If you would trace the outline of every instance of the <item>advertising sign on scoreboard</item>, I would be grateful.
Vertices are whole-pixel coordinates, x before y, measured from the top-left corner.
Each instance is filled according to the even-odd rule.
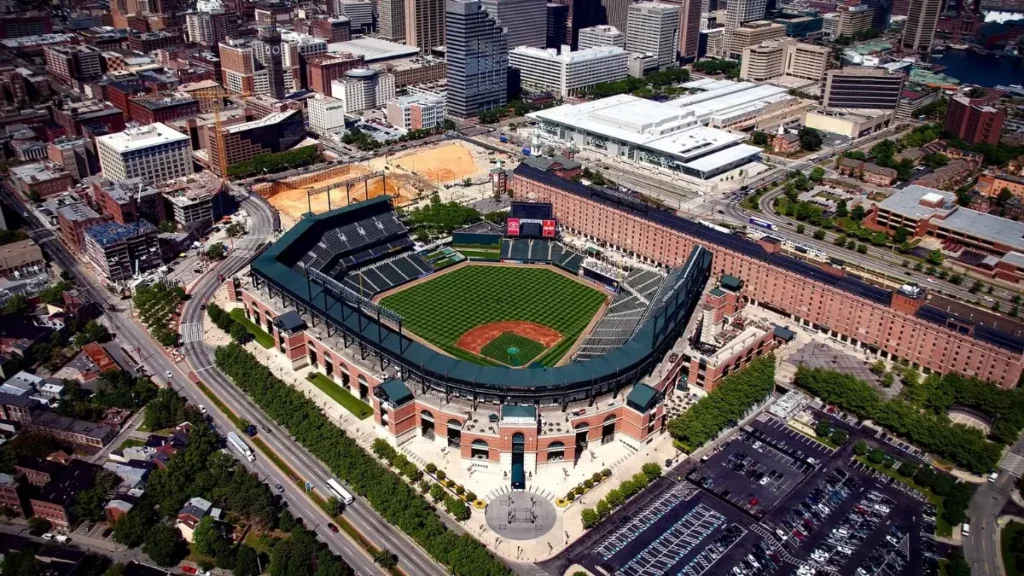
[[[545,219],[542,225],[542,237],[549,238],[553,238],[555,235],[555,231],[556,225],[555,220],[551,220]]]
[[[519,219],[515,218],[509,218],[507,221],[507,235],[512,236],[518,236],[520,232],[520,226]]]

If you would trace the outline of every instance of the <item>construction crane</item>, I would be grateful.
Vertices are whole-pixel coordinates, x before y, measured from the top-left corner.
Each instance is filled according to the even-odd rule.
[[[225,187],[228,185],[228,170],[223,129],[222,109],[224,104],[224,100],[232,96],[244,98],[251,95],[247,92],[237,93],[229,92],[219,85],[213,87],[198,89],[191,93],[201,102],[201,109],[213,111],[214,117],[214,130],[218,152],[217,157],[217,169]],[[207,141],[208,155],[208,168],[214,169],[212,156],[213,148]]]

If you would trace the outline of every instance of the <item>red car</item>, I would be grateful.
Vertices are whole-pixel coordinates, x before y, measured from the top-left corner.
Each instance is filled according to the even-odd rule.
[[[338,527],[332,523],[328,523],[327,525],[328,529],[335,533],[339,531]]]

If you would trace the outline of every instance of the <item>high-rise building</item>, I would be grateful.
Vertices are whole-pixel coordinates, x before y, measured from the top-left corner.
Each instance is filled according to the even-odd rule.
[[[485,8],[505,31],[506,37],[506,45],[510,48],[521,46],[530,46],[538,48],[544,48],[546,41],[546,25],[547,15],[546,0],[482,0]]]
[[[103,73],[101,53],[98,49],[84,45],[54,45],[45,47],[43,51],[46,64],[46,70],[49,75],[67,85],[73,85],[77,82],[85,81],[100,77]]]
[[[957,95],[948,102],[945,124],[945,130],[966,142],[973,144],[988,143],[996,146],[999,142],[1005,118],[1005,112],[997,109],[980,100]]]
[[[725,27],[727,31],[738,28],[748,22],[765,19],[767,7],[767,0],[729,0],[727,8]]]
[[[868,6],[874,9],[871,28],[881,31],[887,30],[890,26],[891,17],[893,13],[893,0],[860,0],[860,4]]]
[[[262,52],[255,55],[261,61],[266,68],[267,72],[270,96],[277,99],[283,99],[286,94],[284,78],[284,57],[282,53],[282,44],[281,35],[274,24],[259,29],[259,38],[262,44]]]
[[[745,48],[742,54],[740,79],[751,81],[764,81],[785,75],[818,82],[824,78],[831,51],[828,47],[799,43],[792,39],[787,38],[781,40],[765,41],[758,45]]]
[[[745,48],[758,45],[767,40],[782,39],[785,35],[786,26],[768,21],[753,21],[734,29],[726,31],[727,55],[731,58],[737,58],[741,56]]]
[[[582,29],[579,31],[578,42],[579,50],[605,46],[613,46],[625,49],[625,35],[615,27],[606,25],[601,25]]]
[[[847,67],[842,69],[828,71],[823,103],[826,107],[837,108],[895,110],[899,103],[905,78],[902,72],[891,72],[885,68],[863,67]]]
[[[395,81],[392,75],[368,68],[358,68],[346,72],[344,78],[332,81],[331,91],[334,98],[342,102],[345,113],[355,113],[364,110],[383,107],[386,103],[395,98]]]
[[[137,273],[147,271],[161,264],[161,255],[158,238],[159,230],[152,224],[143,219],[129,224],[120,224],[116,222],[102,222],[85,229],[83,246],[86,257],[106,279],[112,282],[118,282],[130,279]]]
[[[578,49],[579,35],[581,30],[597,26],[607,25],[607,18],[605,17],[604,8],[601,4],[600,0],[573,0],[570,4],[570,44],[573,49]]]
[[[595,24],[607,24],[615,27],[625,34],[628,34],[628,26],[629,10],[633,0],[600,0],[600,21]]]
[[[193,171],[192,166],[192,149],[190,137],[177,131],[162,123],[155,123],[140,127],[127,129],[123,132],[97,137],[96,144],[101,168],[105,178],[116,181],[131,178],[140,178],[152,183],[160,184],[166,181],[191,175]]]
[[[540,49],[529,47],[516,47],[509,52],[509,65],[520,71],[521,84],[525,87],[540,91],[550,91],[562,97],[574,95],[596,84],[616,81],[626,78],[628,70],[627,66],[628,54],[620,47],[600,47],[572,52],[566,44],[561,52],[554,49]]]
[[[568,30],[569,19],[569,5],[547,3],[546,7],[547,15],[546,22],[547,26],[546,41],[546,47],[559,49],[563,44],[567,45],[571,44],[568,37],[569,29]]]
[[[252,39],[229,39],[219,44],[222,83],[225,88],[232,92],[249,95],[270,95],[276,99],[301,88],[301,70],[299,66],[298,45],[291,42],[283,42],[279,33],[268,38]],[[273,71],[275,87],[272,92],[271,72]],[[325,47],[322,39],[313,39]],[[273,95],[280,93],[280,97]]]
[[[687,62],[695,60],[697,56],[701,16],[701,0],[680,0],[680,19],[678,52],[680,57]]]
[[[381,38],[394,42],[404,42],[406,33],[405,14],[405,0],[380,0],[377,2],[378,22],[378,32]]]
[[[350,41],[351,37],[351,22],[349,18],[345,17],[335,17],[333,18],[322,18],[313,21],[310,27],[312,35],[316,38],[322,39],[329,43]]]
[[[444,16],[444,0],[405,0],[405,40],[407,45],[419,47],[423,53],[430,53],[431,49],[445,44]]]
[[[307,136],[302,113],[294,110],[283,112],[277,112],[255,121],[222,127],[223,150],[214,129],[207,132],[208,139],[209,163],[212,171],[219,173],[222,159],[224,168],[228,168],[240,162],[247,161],[260,154],[282,152],[296,145]]]
[[[901,44],[904,51],[910,51],[922,53],[929,53],[931,49],[942,8],[942,0],[910,0],[909,7]]]
[[[680,11],[678,6],[654,2],[632,4],[629,8],[626,32],[626,51],[632,53],[653,54],[653,65],[660,69],[676,65],[677,61],[676,55],[680,22]]]
[[[327,54],[329,39],[291,31],[281,31],[282,41],[288,44],[281,47],[286,48],[284,55],[284,75],[286,90],[290,93],[309,86],[309,81],[306,74],[308,57]],[[348,35],[348,24],[346,21],[342,35]],[[321,28],[320,34],[327,34],[331,32]]]
[[[331,89],[331,81],[344,77],[345,72],[357,68],[366,67],[363,55],[356,56],[350,53],[333,53],[313,56],[308,57],[306,73],[310,90],[328,96],[332,96]]]
[[[478,115],[481,111],[505,105],[507,100],[508,49],[502,29],[486,10],[480,0],[446,0],[447,73],[447,114],[462,118]]]
[[[839,6],[837,9],[839,16],[837,29],[835,33],[836,38],[845,36],[853,38],[857,33],[866,31],[872,28],[874,13],[874,9],[864,4],[853,6]]]
[[[238,16],[234,13],[228,13],[222,10],[217,10],[212,12],[192,12],[185,14],[186,34],[188,42],[199,44],[211,48],[228,38],[238,36]]]
[[[343,16],[349,19],[351,30],[354,32],[369,33],[375,29],[375,8],[374,3],[369,0],[334,0],[334,14],[337,16]]]

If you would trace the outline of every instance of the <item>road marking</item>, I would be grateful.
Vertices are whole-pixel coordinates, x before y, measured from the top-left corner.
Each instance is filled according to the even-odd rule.
[[[999,467],[1009,472],[1013,475],[1019,478],[1024,474],[1024,457],[1011,452],[1008,452],[999,463]]]
[[[200,322],[195,322],[193,323],[185,323],[181,324],[182,343],[185,344],[201,341],[203,336],[202,323]]]

